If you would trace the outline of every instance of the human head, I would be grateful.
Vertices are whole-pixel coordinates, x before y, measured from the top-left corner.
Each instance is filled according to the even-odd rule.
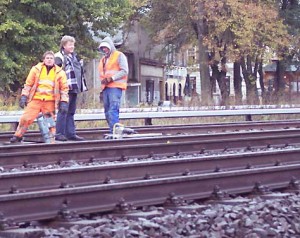
[[[102,42],[99,46],[99,48],[98,48],[100,52],[101,53],[105,55],[106,56],[108,56],[110,54],[111,50],[111,48],[108,42]]]
[[[47,66],[53,66],[55,61],[54,58],[55,60],[54,52],[52,51],[46,51],[43,55],[43,63]]]
[[[60,44],[60,48],[64,50],[65,53],[70,54],[74,52],[75,47],[75,43],[76,41],[74,37],[67,35],[66,35],[62,37]]]
[[[105,55],[107,57],[113,52],[116,50],[116,49],[112,40],[109,36],[107,37],[105,37],[101,42],[98,48],[98,49],[100,53]]]

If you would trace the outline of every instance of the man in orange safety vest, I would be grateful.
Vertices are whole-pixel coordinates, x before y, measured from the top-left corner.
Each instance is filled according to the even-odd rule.
[[[54,64],[54,52],[50,51],[46,51],[43,56],[43,61],[32,67],[28,75],[23,89],[19,103],[20,107],[25,109],[19,121],[19,124],[13,136],[10,140],[11,144],[22,141],[24,135],[28,128],[38,116],[41,113],[45,115],[50,115],[55,120],[55,113],[56,109],[67,110],[69,97],[68,96],[68,87],[66,75],[62,68]],[[53,138],[55,135],[55,126],[52,126],[50,132]]]
[[[99,71],[101,83],[101,87],[103,95],[103,99],[104,107],[105,117],[110,129],[111,134],[113,132],[113,128],[116,123],[119,123],[119,111],[121,100],[122,95],[122,91],[126,90],[127,86],[128,70],[128,62],[126,56],[121,52],[116,49],[112,40],[110,37],[105,37],[101,42],[98,49],[100,53],[104,55],[101,59],[99,65]]]

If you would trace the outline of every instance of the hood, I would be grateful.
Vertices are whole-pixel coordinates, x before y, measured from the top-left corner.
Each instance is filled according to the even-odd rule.
[[[98,49],[100,52],[100,53],[104,54],[103,49],[102,51],[102,47],[106,47],[110,49],[110,53],[114,52],[116,49],[114,45],[113,40],[112,41],[111,37],[105,37],[101,42],[98,48]]]

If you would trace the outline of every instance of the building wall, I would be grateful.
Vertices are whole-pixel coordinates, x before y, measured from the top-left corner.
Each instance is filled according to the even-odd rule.
[[[135,83],[135,93],[130,94],[132,95],[137,94],[138,100],[134,101],[138,103],[142,103],[157,104],[164,97],[162,88],[162,83],[165,79],[164,80],[163,62],[159,59],[158,54],[161,50],[161,47],[153,45],[149,38],[147,32],[141,24],[134,22],[131,28],[125,41],[124,47],[126,51],[131,52],[134,56],[134,74],[129,81]],[[152,89],[149,91],[149,87]]]
[[[99,73],[97,69],[99,63],[99,59],[94,59],[88,62],[84,62],[84,66],[83,64],[88,90],[88,91],[79,94],[78,97],[78,101],[79,107],[84,108],[88,108],[92,107],[95,108],[99,108],[100,106],[100,102],[99,98],[101,86],[99,77]]]
[[[162,56],[161,55],[162,46],[155,45],[148,36],[149,35],[144,27],[137,22],[134,22],[128,32],[124,34],[125,36],[121,50],[127,56],[129,67],[128,88],[123,94],[122,102],[123,106],[135,106],[141,103],[157,104],[161,101],[165,100],[169,97],[180,97],[184,96],[184,91],[186,74],[187,56],[187,50],[182,50],[179,52],[175,52],[175,50],[171,50],[170,54]],[[90,88],[89,93],[84,97],[91,99],[96,107],[99,102],[100,84],[98,72],[98,67],[99,59],[95,59],[86,64],[87,79],[90,84]],[[172,77],[167,76],[165,72],[165,66],[171,62],[168,61],[172,59],[172,63],[181,69],[181,75],[175,72],[178,68],[172,73]],[[197,91],[199,91],[200,80],[197,75]],[[165,88],[169,87],[169,91]],[[165,85],[170,84],[169,86]]]
[[[164,100],[164,83],[165,81],[163,60],[158,57],[158,53],[161,51],[161,47],[153,45],[150,40],[146,31],[141,24],[134,22],[124,41],[124,43],[120,49],[127,57],[129,66],[128,85],[127,90],[123,92],[122,101],[122,106],[131,107],[138,105],[140,103],[146,103],[157,104],[160,100]],[[84,62],[85,73],[89,91],[80,95],[79,102],[85,107],[90,107],[92,105],[83,105],[89,103],[91,104],[96,108],[100,107],[99,98],[101,85],[99,78],[98,66],[100,59],[100,55],[99,58],[94,59],[89,62]],[[149,94],[149,90],[147,91],[150,85],[153,89]],[[152,100],[149,101],[150,97]]]
[[[102,104],[102,99],[100,95],[101,91],[101,85],[99,73],[98,68],[100,57],[87,62],[85,62],[84,65],[85,76],[88,88],[87,92],[80,93],[79,96],[78,101],[82,108],[87,108],[91,107],[96,108],[101,108]],[[127,95],[124,91],[122,97],[121,102],[122,106],[127,106],[129,100],[127,100]]]

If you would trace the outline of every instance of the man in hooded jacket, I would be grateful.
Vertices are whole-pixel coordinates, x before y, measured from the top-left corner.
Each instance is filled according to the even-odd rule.
[[[123,90],[126,90],[127,86],[128,72],[128,64],[126,56],[121,52],[116,49],[112,40],[110,37],[105,37],[101,42],[98,49],[99,49],[100,53],[104,55],[101,59],[98,67],[101,83],[101,87],[103,95],[104,110],[107,123],[108,123],[111,133],[113,132],[113,128],[116,123],[119,123],[119,111],[121,100]]]

